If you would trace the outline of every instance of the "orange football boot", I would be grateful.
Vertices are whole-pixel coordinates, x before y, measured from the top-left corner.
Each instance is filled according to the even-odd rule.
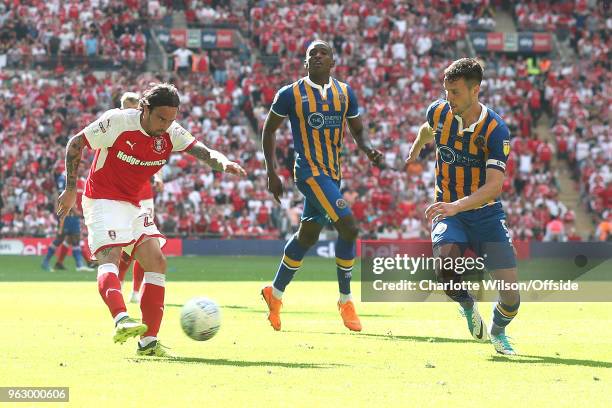
[[[271,325],[276,331],[280,331],[281,329],[280,311],[282,306],[282,301],[273,296],[272,286],[266,286],[261,290],[261,294],[268,307],[269,311],[268,315],[268,319]]]
[[[352,301],[349,300],[345,303],[338,302],[338,308],[344,324],[346,327],[352,331],[362,331],[362,326],[360,320],[355,310],[355,307]]]

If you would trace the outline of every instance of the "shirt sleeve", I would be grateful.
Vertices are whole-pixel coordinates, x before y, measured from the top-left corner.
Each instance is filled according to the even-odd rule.
[[[271,108],[272,112],[279,116],[283,117],[287,117],[289,113],[291,106],[292,99],[290,94],[291,84],[280,89],[276,94],[273,102]]]
[[[494,129],[489,138],[487,146],[489,153],[486,164],[486,168],[494,168],[499,170],[505,172],[507,162],[510,151],[510,134],[506,124],[500,124]]]
[[[172,151],[184,151],[190,149],[196,142],[195,137],[189,132],[176,122],[174,122],[171,126],[169,130],[169,134],[171,139],[172,147],[173,145]]]
[[[84,134],[87,145],[91,148],[95,150],[112,146],[117,138],[122,133],[125,121],[121,109],[113,109],[108,111],[83,129],[82,133]]]
[[[439,99],[430,104],[426,111],[426,118],[429,125],[433,130],[434,127],[433,118],[435,110],[440,104],[446,102],[443,100]]]
[[[347,85],[348,100],[348,108],[346,116],[348,118],[353,118],[359,116],[359,107],[357,98],[353,90],[350,86]]]

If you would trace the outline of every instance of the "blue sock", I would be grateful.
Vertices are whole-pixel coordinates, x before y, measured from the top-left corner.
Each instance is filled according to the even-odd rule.
[[[46,255],[43,261],[43,263],[47,264],[53,256],[55,253],[57,246],[58,246],[62,243],[60,242],[53,241],[51,245],[48,248],[47,254]]]
[[[340,295],[348,295],[351,293],[350,286],[355,255],[355,241],[346,241],[339,236],[336,242],[335,251],[337,270],[337,276]]]
[[[308,249],[301,246],[297,238],[297,235],[293,235],[287,243],[284,249],[284,255],[273,282],[273,287],[280,292],[284,292],[285,288],[291,281],[302,263],[303,258]]]
[[[80,247],[81,246],[73,246],[72,249],[72,253],[76,263],[77,268],[83,266],[83,260],[82,251]]]
[[[505,332],[505,327],[511,322],[518,312],[520,304],[520,299],[516,304],[512,305],[508,305],[504,304],[499,301],[496,305],[493,311],[493,320],[491,328],[491,333],[495,335]]]

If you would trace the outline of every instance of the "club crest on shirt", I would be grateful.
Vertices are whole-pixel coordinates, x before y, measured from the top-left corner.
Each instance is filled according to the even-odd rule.
[[[339,98],[340,103],[346,103],[346,96],[342,93],[340,93]]]
[[[510,152],[510,141],[508,140],[504,140],[503,143],[503,152],[505,156],[508,156]]]
[[[343,209],[347,207],[348,204],[347,203],[344,199],[340,198],[341,199],[336,200],[336,205],[339,209]]]
[[[110,230],[109,229],[108,234],[111,240],[115,240],[116,238],[116,232],[114,230]]]
[[[153,141],[153,147],[155,151],[156,152],[160,154],[164,152],[167,146],[167,144],[166,140],[162,137],[155,137]]]

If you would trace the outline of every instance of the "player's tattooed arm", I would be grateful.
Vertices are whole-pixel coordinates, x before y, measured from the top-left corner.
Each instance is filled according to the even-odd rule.
[[[65,166],[66,168],[66,190],[76,190],[76,184],[78,172],[78,168],[81,160],[82,152],[85,143],[84,140],[84,135],[81,133],[72,137],[68,143],[66,150]]]
[[[222,153],[216,152],[217,154],[213,156],[213,150],[208,148],[202,142],[197,142],[187,153],[204,162],[208,165],[215,170],[220,171],[224,171],[224,163],[229,161]]]
[[[69,214],[76,202],[76,198],[77,194],[76,189],[76,185],[78,169],[81,159],[82,151],[85,143],[84,139],[84,135],[80,133],[70,139],[67,146],[66,151],[65,165],[66,169],[66,185],[65,189],[58,198],[56,210],[57,215],[62,219]]]
[[[215,170],[241,176],[245,176],[246,172],[236,163],[230,160],[224,155],[216,150],[210,149],[200,142],[196,142],[191,149],[188,150],[187,153],[206,163]]]

